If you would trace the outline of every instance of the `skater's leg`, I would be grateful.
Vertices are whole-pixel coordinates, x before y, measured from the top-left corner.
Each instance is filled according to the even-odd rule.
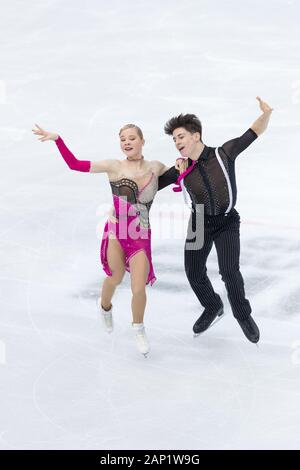
[[[107,252],[107,256],[109,267],[112,273],[112,276],[107,276],[103,283],[102,288],[101,299],[101,303],[104,310],[109,310],[111,306],[111,300],[118,284],[120,284],[123,278],[125,271],[125,258],[123,250],[118,240],[110,237],[108,244]]]
[[[212,310],[218,310],[222,304],[221,300],[218,294],[215,293],[212,285],[207,275],[207,270],[206,265],[207,259],[212,247],[213,242],[208,232],[205,231],[204,238],[204,243],[202,249],[192,250],[187,250],[185,246],[184,258],[186,275],[193,290],[199,301],[205,309]]]
[[[131,278],[132,302],[132,311],[133,323],[143,323],[144,314],[146,303],[146,284],[150,268],[148,259],[144,251],[142,250],[131,257],[129,262]]]
[[[214,240],[217,252],[220,273],[225,284],[228,296],[234,316],[238,319],[247,319],[251,313],[251,307],[249,302],[245,296],[244,283],[239,264],[240,252],[240,234],[239,230],[240,224],[240,219],[237,213],[229,217],[230,217],[223,230],[218,233]]]
[[[150,265],[145,252],[142,249],[132,256],[129,261],[131,277],[132,301],[132,312],[133,320],[132,325],[135,337],[136,345],[139,351],[146,357],[150,349],[143,322],[146,303],[146,284],[150,269]]]

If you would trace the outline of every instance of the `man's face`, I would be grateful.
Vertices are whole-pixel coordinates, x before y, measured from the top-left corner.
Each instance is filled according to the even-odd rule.
[[[177,149],[178,149],[182,157],[190,157],[194,153],[196,145],[200,140],[200,136],[199,132],[192,133],[188,131],[185,128],[181,127],[173,130],[173,140]]]

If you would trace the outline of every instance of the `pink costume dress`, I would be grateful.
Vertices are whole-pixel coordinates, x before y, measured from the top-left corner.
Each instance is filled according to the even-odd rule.
[[[126,177],[123,177],[116,181],[110,181],[113,197],[115,218],[119,222],[113,222],[110,218],[106,223],[101,244],[100,255],[101,260],[105,273],[110,276],[112,275],[108,264],[107,255],[109,236],[118,239],[125,254],[126,271],[130,271],[129,261],[133,255],[142,250],[145,252],[150,266],[147,282],[153,284],[156,279],[153,268],[151,254],[151,232],[149,220],[149,211],[158,188],[158,178],[152,171],[152,175],[147,184],[140,191],[136,182]],[[55,143],[63,158],[72,170],[84,172],[90,172],[91,161],[87,160],[78,160],[69,149],[59,135]]]
[[[111,277],[112,274],[108,264],[107,255],[108,242],[110,237],[118,239],[125,255],[125,269],[130,272],[129,260],[139,251],[143,250],[149,262],[149,272],[146,284],[153,284],[156,279],[153,269],[151,251],[151,230],[149,220],[149,211],[158,188],[158,177],[152,172],[150,179],[144,187],[139,190],[137,183],[127,177],[123,177],[118,180],[110,181],[113,196],[114,214],[115,222],[110,217],[105,224],[103,236],[101,244],[101,260],[105,273]]]

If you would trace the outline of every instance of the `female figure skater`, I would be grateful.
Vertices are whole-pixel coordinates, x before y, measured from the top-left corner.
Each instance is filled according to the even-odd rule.
[[[114,159],[95,161],[88,161],[78,160],[67,147],[61,137],[56,133],[46,131],[36,124],[36,128],[32,129],[34,134],[40,136],[39,141],[53,140],[70,169],[83,172],[98,173],[107,173],[113,196],[113,212],[106,223],[101,244],[101,260],[104,270],[107,275],[103,283],[101,295],[97,303],[107,332],[111,332],[113,328],[112,305],[111,301],[116,288],[122,281],[125,271],[129,271],[131,277],[133,330],[134,330],[137,348],[146,357],[150,348],[145,332],[144,322],[144,314],[146,303],[146,284],[152,284],[156,280],[153,268],[151,254],[151,230],[149,220],[149,211],[158,188],[159,177],[169,169],[164,164],[158,161],[146,161],[141,153],[145,142],[141,129],[133,124],[124,125],[119,133],[121,150],[127,158],[123,160]]]

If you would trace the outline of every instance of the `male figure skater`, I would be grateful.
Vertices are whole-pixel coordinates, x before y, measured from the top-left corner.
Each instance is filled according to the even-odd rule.
[[[190,196],[192,208],[189,225],[194,227],[196,223],[197,205],[202,204],[204,208],[204,242],[201,248],[191,249],[189,235],[185,244],[185,271],[190,284],[199,301],[205,309],[193,326],[194,333],[199,334],[203,332],[224,313],[222,300],[214,290],[207,274],[206,262],[214,242],[216,248],[220,273],[225,284],[233,314],[248,340],[254,343],[259,341],[259,329],[251,315],[251,306],[245,295],[243,278],[239,268],[240,246],[240,218],[235,206],[237,195],[235,172],[235,159],[242,152],[261,134],[266,130],[273,109],[268,104],[257,97],[262,114],[243,135],[228,141],[218,148],[208,147],[202,141],[202,126],[200,120],[193,114],[181,114],[170,119],[164,127],[165,133],[173,136],[173,140],[182,157],[188,161],[188,169],[178,178],[178,171],[173,166],[160,177],[159,189],[180,180],[183,188]]]

